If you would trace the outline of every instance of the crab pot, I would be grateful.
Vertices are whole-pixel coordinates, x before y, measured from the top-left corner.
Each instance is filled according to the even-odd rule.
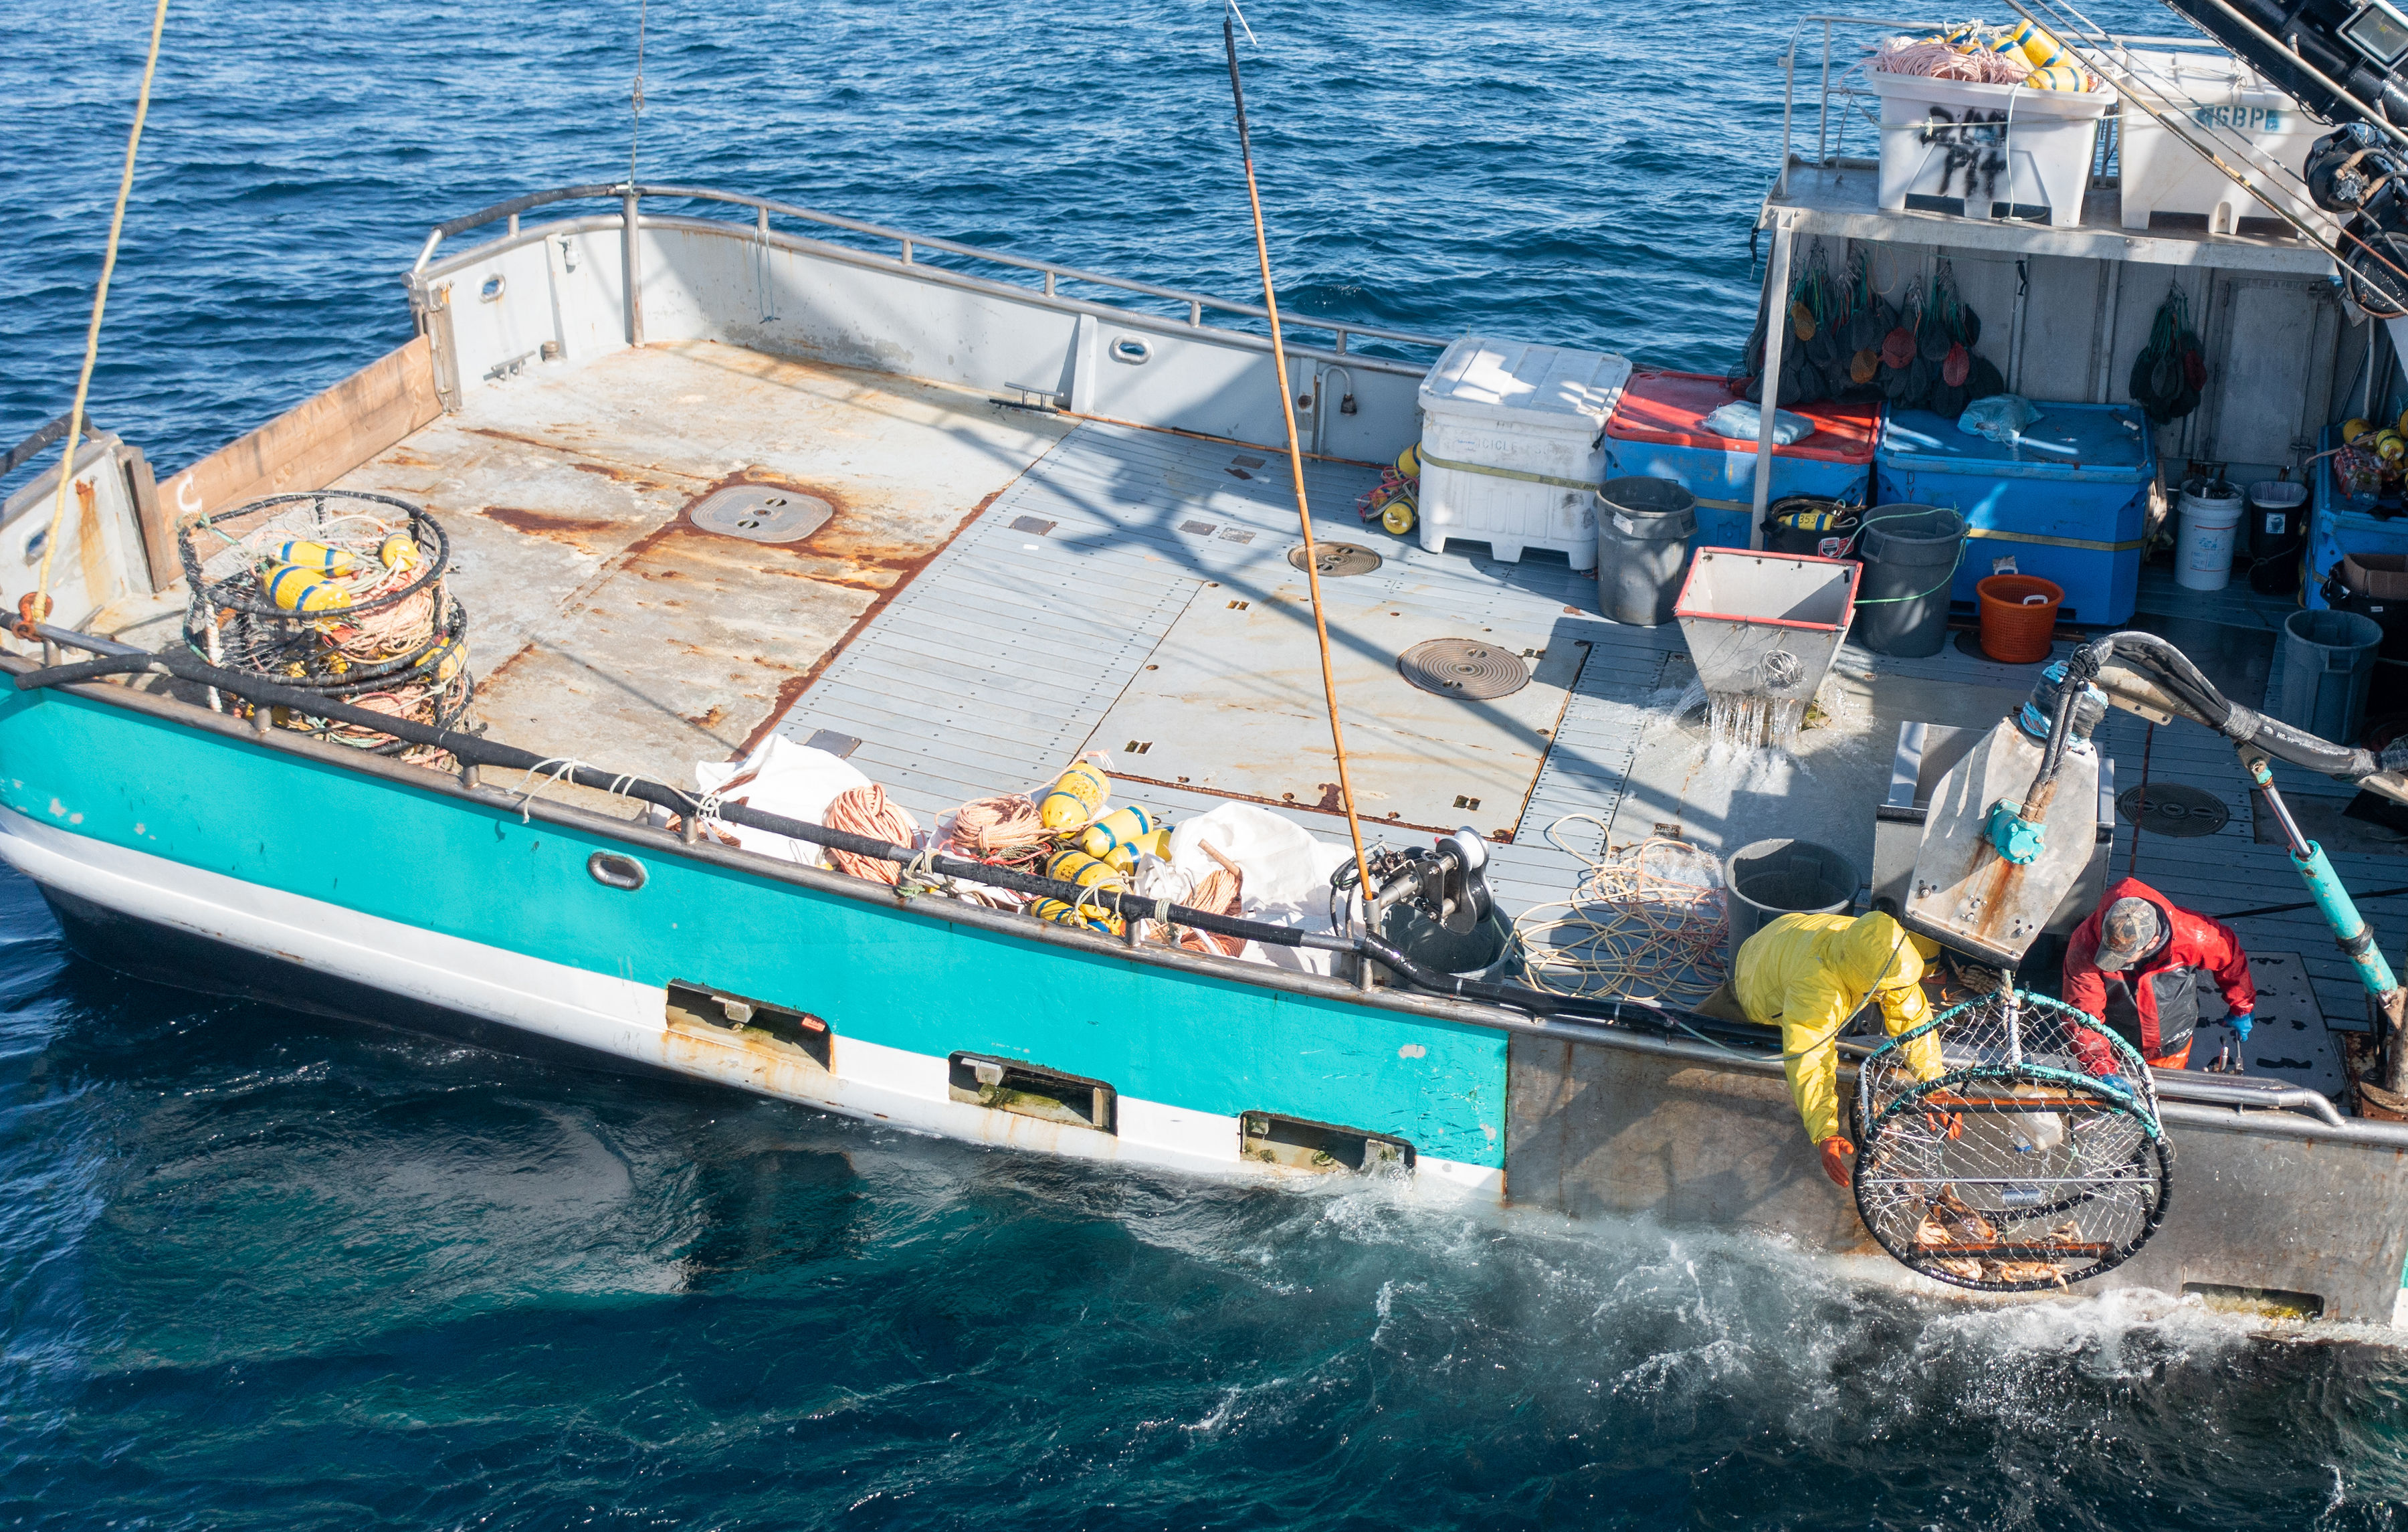
[[[1852,618],[1860,566],[1853,561],[1709,548],[1698,551],[1674,610],[1699,678],[1708,694],[1811,701],[1830,668]]]

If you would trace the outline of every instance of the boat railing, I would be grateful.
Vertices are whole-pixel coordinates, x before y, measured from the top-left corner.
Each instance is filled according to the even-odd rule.
[[[698,187],[619,183],[573,186],[523,194],[434,226],[411,269],[413,274],[425,271],[444,239],[496,222],[507,222],[506,239],[518,237],[522,214],[564,201],[617,200],[628,228],[639,227],[643,198],[713,202],[755,209],[754,231],[766,238],[773,214],[896,244],[897,265],[913,266],[924,251],[1037,274],[1044,297],[1054,297],[1062,281],[1083,283],[1186,306],[1188,324],[1206,328],[1207,310],[1268,322],[1268,310],[1261,306],[1092,272],[1083,269],[895,228],[770,199]],[[1334,336],[1333,351],[1344,355],[1356,337],[1442,351],[1449,342],[1444,338],[1283,310],[1281,319],[1287,327],[1327,332]]]
[[[1784,74],[1782,146],[1776,193],[1786,197],[1793,165],[1813,168],[1868,167],[1878,163],[1879,118],[1860,104],[1879,97],[1856,83],[1857,57],[1835,59],[1835,50],[1844,41],[1855,47],[1866,31],[1885,34],[1941,31],[1951,23],[1925,18],[1878,17],[1841,14],[1812,14],[1796,21],[1786,48],[1778,62]],[[1816,150],[1810,160],[1797,151],[1802,139],[1797,87],[1799,48],[1812,46],[1813,29],[1820,27],[1820,83],[1813,107],[1816,119]],[[2172,36],[2101,34],[2079,37],[2080,42],[2125,47],[2182,48],[2221,51],[2219,46],[2198,35]],[[2115,142],[2111,118],[2099,134],[2092,179],[2095,186],[2114,173]],[[1863,117],[1876,137],[1870,152],[1850,160],[1844,150],[1850,117]]]

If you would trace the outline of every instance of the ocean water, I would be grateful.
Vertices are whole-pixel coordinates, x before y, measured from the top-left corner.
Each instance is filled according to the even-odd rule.
[[[130,983],[68,954],[35,892],[0,880],[0,1517],[16,1525],[163,1527],[953,1526],[2390,1527],[2408,1498],[2408,1359],[2353,1337],[2269,1339],[2195,1309],[2112,1293],[2011,1310],[1912,1298],[1763,1242],[1416,1208],[1382,1185],[1279,1194],[977,1151],[703,1088]],[[1780,131],[1777,54],[1794,11],[1692,3],[1254,5],[1249,82],[1282,295],[1293,307],[1440,334],[1479,327],[1713,368],[1736,355],[1753,294],[1747,226]],[[398,278],[432,222],[523,190],[624,174],[638,7],[450,0],[178,0],[93,394],[93,414],[172,469],[330,382],[408,334]],[[1253,264],[1210,5],[653,2],[646,25],[641,175],[727,186],[1164,283],[1247,296]],[[64,408],[122,144],[148,6],[0,2],[0,149],[13,218],[0,254],[0,440]],[[2171,16],[2124,4],[2109,20],[2162,32]]]

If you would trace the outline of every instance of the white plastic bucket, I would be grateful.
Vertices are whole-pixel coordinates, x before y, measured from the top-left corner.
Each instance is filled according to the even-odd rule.
[[[2209,486],[2186,484],[2178,498],[2179,531],[2176,557],[2176,580],[2183,588],[2211,592],[2227,587],[2246,501],[2237,487],[2228,485],[2225,497],[2205,494]]]
[[[1867,78],[1882,100],[1877,207],[1883,211],[1900,211],[1915,197],[1929,210],[1954,211],[1977,220],[2014,216],[2014,210],[2046,207],[2048,225],[2066,228],[2080,223],[2090,174],[2099,120],[2115,98],[2114,91],[2070,92],[1898,75],[1872,68]]]

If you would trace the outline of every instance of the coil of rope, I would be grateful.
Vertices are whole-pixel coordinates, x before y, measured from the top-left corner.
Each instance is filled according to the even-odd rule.
[[[829,828],[906,846],[916,844],[921,826],[907,810],[893,803],[880,784],[847,789],[829,803],[824,820]],[[831,847],[826,853],[837,870],[860,878],[896,885],[901,870],[897,864]]]
[[[947,843],[959,853],[982,861],[1015,862],[1025,859],[1024,854],[1048,838],[1036,802],[1025,794],[1005,794],[971,800],[953,810]]]
[[[1686,842],[1654,837],[1616,852],[1591,857],[1557,838],[1560,827],[1582,820],[1598,826],[1601,844],[1606,827],[1591,814],[1570,814],[1555,821],[1545,831],[1547,840],[1587,864],[1571,897],[1533,907],[1515,919],[1514,929],[1529,984],[1551,993],[1695,1002],[1711,994],[1727,977],[1724,946],[1727,929],[1726,895],[1712,859]]]

